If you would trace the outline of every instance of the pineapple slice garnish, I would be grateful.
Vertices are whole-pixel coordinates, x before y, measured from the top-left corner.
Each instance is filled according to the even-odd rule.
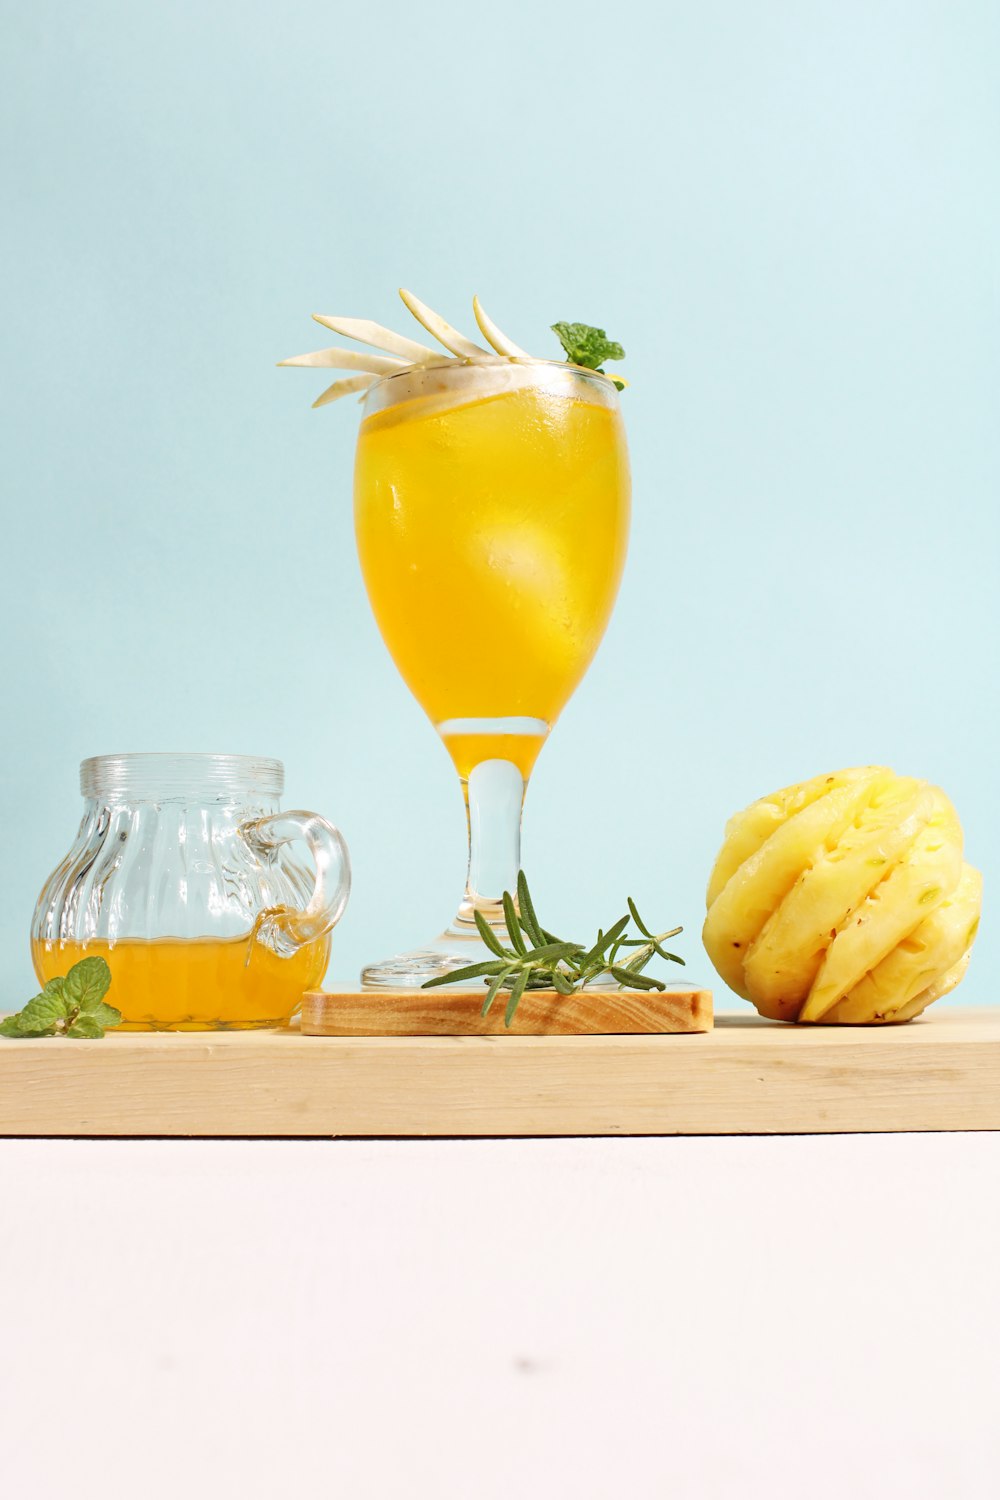
[[[478,325],[484,336],[498,354],[510,357],[531,357],[501,331],[484,310],[477,296],[473,297],[474,314]]]
[[[412,340],[370,320],[349,318],[337,318],[313,313],[313,319],[336,333],[382,350],[390,354],[402,356],[406,363],[420,365],[439,358],[436,350]]]
[[[346,370],[360,370],[377,375],[390,374],[408,367],[408,362],[400,357],[373,354],[366,351],[330,348],[288,358],[279,362],[279,367],[328,368]]]
[[[477,359],[482,356],[488,356],[489,351],[471,341],[450,325],[436,312],[405,289],[399,288],[399,294],[406,307],[423,327],[436,338],[451,354],[464,359]]]
[[[363,371],[363,375],[334,381],[312,405],[323,406],[353,392],[367,389],[376,379],[410,368],[431,368],[461,362],[466,364],[494,360],[499,356],[510,359],[528,359],[533,358],[505,334],[486,313],[476,296],[472,301],[477,325],[490,347],[485,347],[468,338],[431,308],[407,290],[400,287],[400,296],[408,310],[422,327],[435,338],[446,354],[370,320],[313,314],[314,320],[330,330],[381,352],[331,348],[295,356],[278,362],[283,367],[324,368]],[[625,384],[616,377],[618,386]]]
[[[378,377],[370,374],[351,377],[333,382],[312,404],[312,409],[320,408],[354,392],[367,390]]]

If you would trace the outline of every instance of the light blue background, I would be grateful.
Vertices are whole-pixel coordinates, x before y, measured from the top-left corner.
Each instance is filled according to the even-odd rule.
[[[356,406],[309,411],[323,376],[274,368],[277,358],[323,344],[312,310],[407,323],[394,289],[404,283],[465,327],[474,291],[511,335],[534,351],[557,353],[546,326],[559,317],[600,323],[628,347],[626,411],[636,478],[633,546],[618,609],[598,659],[542,756],[528,800],[525,859],[545,921],[556,930],[614,917],[629,890],[656,921],[684,921],[691,973],[710,973],[699,942],[704,882],[728,814],[773,787],[844,764],[875,760],[939,781],[954,797],[990,891],[998,878],[996,710],[1000,11],[991,3],[454,3],[34,3],[3,6],[3,486],[5,491],[3,821],[7,843],[0,937],[0,1009],[33,992],[26,937],[36,892],[78,824],[77,763],[84,754],[131,749],[214,749],[278,755],[287,762],[288,806],[312,806],[340,822],[353,848],[356,890],[336,943],[338,973],[433,934],[452,913],[462,880],[464,824],[451,764],[390,664],[368,611],[354,554],[350,494]],[[987,919],[962,1000],[996,1001],[997,931]]]

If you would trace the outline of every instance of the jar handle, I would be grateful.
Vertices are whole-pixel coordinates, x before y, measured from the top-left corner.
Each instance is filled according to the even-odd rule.
[[[255,931],[266,925],[278,931],[294,950],[329,933],[342,916],[350,894],[351,874],[348,847],[339,829],[318,814],[305,811],[281,812],[242,824],[239,830],[256,857],[268,857],[282,845],[297,840],[306,841],[315,866],[314,888],[307,904],[301,911],[286,907],[269,909],[258,916]]]

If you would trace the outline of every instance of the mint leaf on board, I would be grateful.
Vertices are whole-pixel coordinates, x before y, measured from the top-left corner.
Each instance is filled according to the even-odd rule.
[[[122,1019],[121,1011],[102,1001],[98,1001],[81,1010],[79,1019],[86,1019],[94,1022],[103,1030],[115,1027],[121,1023]]]
[[[111,983],[111,970],[103,957],[91,956],[73,965],[66,976],[57,976],[47,982],[42,992],[27,1003],[22,1010],[0,1022],[0,1036],[11,1038],[33,1038],[57,1035],[92,1039],[103,1038],[106,1028],[117,1026],[122,1020],[121,1012],[102,1000]]]
[[[80,1014],[74,1022],[67,1028],[66,1035],[73,1038],[98,1039],[103,1037],[105,1031],[99,1021],[89,1014]]]
[[[551,326],[561,343],[569,362],[602,373],[605,360],[621,360],[625,358],[625,351],[621,344],[608,339],[605,330],[581,323],[559,322]]]
[[[107,962],[100,956],[92,956],[82,959],[73,965],[63,981],[63,994],[68,1001],[81,1009],[89,1011],[95,1005],[101,1003],[111,983],[111,974]]]
[[[24,1037],[37,1037],[55,1034],[68,1012],[60,991],[48,988],[28,1002],[16,1016],[10,1017],[5,1021],[3,1034]]]

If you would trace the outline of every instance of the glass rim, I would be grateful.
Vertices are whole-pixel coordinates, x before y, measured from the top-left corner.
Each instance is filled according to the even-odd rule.
[[[401,378],[424,372],[435,374],[461,370],[473,370],[478,367],[493,368],[500,366],[535,366],[557,370],[565,374],[608,383],[617,392],[612,375],[564,360],[538,358],[528,355],[503,355],[496,353],[488,356],[472,358],[443,356],[440,360],[424,364],[412,363],[376,376],[368,390]]]
[[[130,796],[144,800],[188,796],[255,793],[278,797],[284,789],[284,765],[279,759],[244,755],[189,752],[126,752],[89,757],[80,763],[80,791],[86,799],[104,796],[124,799]]]
[[[528,372],[537,371],[539,385],[547,378],[570,388],[580,383],[599,393],[606,404],[617,406],[619,393],[613,375],[573,364],[565,360],[541,359],[526,355],[510,356],[497,354],[474,358],[443,358],[426,364],[413,363],[374,377],[362,393],[362,405],[366,416],[408,399],[407,393],[413,395],[431,391],[437,385],[439,394],[457,381],[474,382],[479,371],[485,380],[503,370],[525,370],[524,387],[533,385]]]

